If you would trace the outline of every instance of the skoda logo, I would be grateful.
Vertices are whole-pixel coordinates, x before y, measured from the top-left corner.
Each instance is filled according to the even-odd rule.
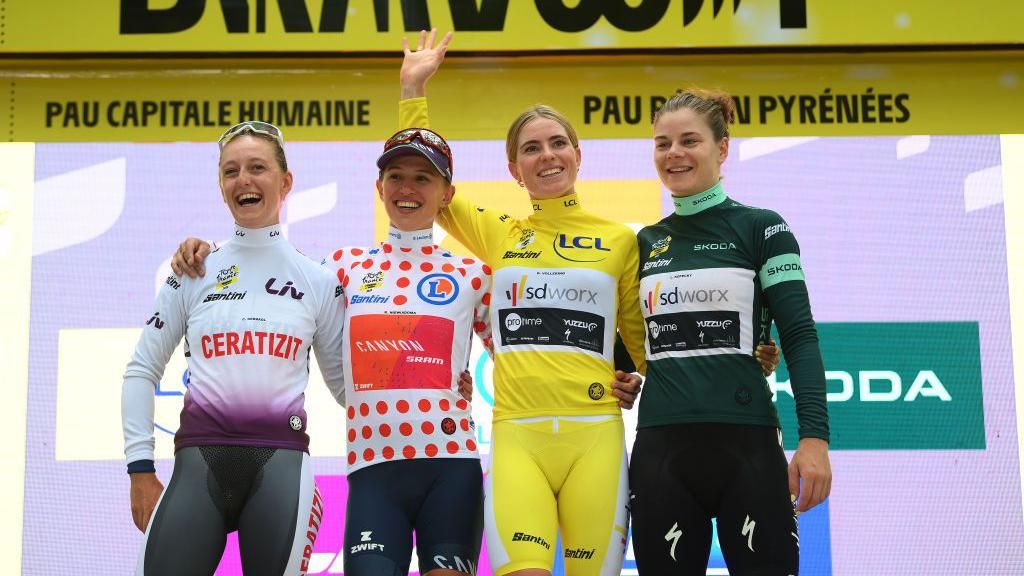
[[[302,430],[303,425],[302,418],[297,415],[292,415],[289,419],[289,424],[292,429],[296,431]]]
[[[591,399],[596,400],[600,400],[604,396],[605,392],[604,386],[600,383],[594,382],[589,386],[588,393]]]

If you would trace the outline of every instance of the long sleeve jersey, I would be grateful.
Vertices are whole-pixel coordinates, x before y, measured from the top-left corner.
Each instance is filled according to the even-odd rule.
[[[533,214],[524,220],[472,205],[458,194],[438,218],[442,227],[495,269],[490,318],[494,331],[494,420],[544,416],[621,414],[616,399],[608,389],[614,378],[613,355],[617,327],[628,350],[643,371],[643,328],[638,299],[638,256],[635,234],[626,226],[594,215],[584,210],[576,193],[554,199],[533,201]],[[429,126],[425,97],[400,101],[400,118],[403,126]]]
[[[758,362],[750,355],[757,344],[767,341],[773,320],[777,324],[794,391],[800,437],[829,438],[824,371],[799,254],[799,246],[787,223],[773,211],[745,206],[728,198],[719,183],[704,193],[675,200],[676,212],[639,232],[641,302],[646,324],[647,382],[639,408],[639,427],[692,422],[715,422],[780,426],[772,397]]]
[[[488,305],[490,301],[491,269],[476,259],[458,257],[433,244],[432,230],[401,231],[391,227],[387,242],[376,248],[345,248],[334,251],[326,260],[342,283],[346,310],[343,350],[347,405],[348,473],[394,459],[435,458],[478,458],[470,405],[458,392],[458,378],[469,362],[471,341],[474,331],[489,345]]]
[[[174,449],[203,445],[259,446],[309,451],[304,400],[311,348],[316,354],[324,378],[337,400],[343,403],[342,342],[343,313],[341,287],[330,271],[298,252],[282,235],[278,225],[257,229],[236,227],[234,238],[207,256],[207,277],[196,279],[171,275],[160,289],[152,317],[147,322],[124,376],[122,410],[127,462],[153,459],[153,393],[175,348],[184,336],[188,373],[187,387]]]

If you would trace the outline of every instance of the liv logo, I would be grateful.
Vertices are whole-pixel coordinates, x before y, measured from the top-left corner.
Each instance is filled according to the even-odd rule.
[[[286,282],[283,287],[277,288],[273,285],[277,282],[277,278],[270,278],[265,285],[265,289],[268,294],[284,296],[284,295],[289,294],[294,300],[300,300],[304,297],[304,292],[300,292],[293,286],[293,282],[289,281]]]
[[[158,330],[163,328],[166,322],[159,318],[159,312],[156,312],[146,323],[146,325],[152,325]]]
[[[459,287],[455,278],[447,274],[437,273],[425,276],[419,283],[417,287],[417,293],[422,300],[430,304],[439,305],[445,305],[450,303],[455,300],[459,292]]]

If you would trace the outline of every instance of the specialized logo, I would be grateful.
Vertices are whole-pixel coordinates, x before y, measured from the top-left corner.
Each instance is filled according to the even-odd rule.
[[[173,275],[169,275],[166,280],[166,284],[175,290],[179,289],[181,285],[177,278]]]
[[[293,285],[293,281],[286,281],[284,285],[280,288],[274,287],[277,280],[276,278],[270,278],[265,285],[265,289],[268,294],[283,296],[287,294],[291,296],[292,299],[299,300],[303,299],[304,293],[297,290]]]
[[[380,270],[375,272],[370,272],[363,276],[359,290],[361,292],[370,292],[384,285],[384,271]]]
[[[609,254],[600,254],[611,252],[610,248],[602,247],[602,237],[578,236],[570,237],[561,233],[556,235],[553,243],[553,247],[557,255],[563,259],[575,262],[598,262],[606,259]]]
[[[653,339],[657,339],[662,333],[671,332],[676,332],[678,329],[677,325],[673,323],[660,324],[653,320],[648,321],[648,328]]]
[[[240,292],[228,291],[230,292],[218,293],[213,293],[209,294],[204,298],[203,302],[228,301],[232,301],[243,300],[248,292]]]
[[[642,266],[642,271],[647,271],[652,269],[659,268],[667,266],[672,263],[672,257],[667,259],[660,259],[647,262]]]
[[[512,541],[515,542],[519,541],[536,543],[542,546],[546,549],[550,550],[551,546],[544,538],[535,536],[518,531],[513,534]]]
[[[649,253],[649,258],[654,258],[664,253],[669,249],[672,238],[671,236],[667,236],[655,242],[651,245],[651,249]]]
[[[239,275],[239,270],[237,265],[233,265],[228,268],[219,271],[216,277],[217,282],[215,286],[217,290],[221,290],[232,284],[237,282]]]
[[[447,417],[442,420],[441,426],[441,430],[447,435],[453,435],[456,431],[456,425],[454,419]]]
[[[165,324],[165,321],[159,318],[159,312],[155,312],[151,317],[146,323],[146,325],[152,325],[159,330],[163,328]]]
[[[301,417],[297,415],[292,415],[289,419],[289,424],[292,429],[296,431],[302,430],[303,424]]]
[[[675,554],[675,550],[679,540],[682,535],[682,531],[678,527],[677,521],[669,530],[664,537],[666,542],[671,542],[670,551],[670,557],[676,562]]]
[[[791,232],[790,228],[787,224],[783,223],[781,224],[774,225],[765,229],[764,236],[764,240],[766,240],[777,233],[782,232]]]
[[[547,282],[538,287],[527,287],[528,278],[526,274],[517,282],[513,282],[511,289],[505,291],[506,297],[514,307],[522,301],[537,300],[547,302],[563,302],[593,304],[598,305],[598,292],[589,289],[572,287],[568,288],[552,287]]]
[[[477,567],[471,559],[464,559],[455,554],[450,558],[443,555],[436,555],[432,558],[436,566],[443,569],[455,571],[475,576],[477,572]]]
[[[749,515],[747,515],[741,530],[741,535],[747,537],[748,547],[752,553],[755,551],[752,546],[752,540],[756,526],[756,522],[750,519]]]
[[[530,229],[523,229],[521,232],[520,239],[514,247],[519,250],[522,250],[534,242],[535,238],[535,234],[534,230]]]
[[[601,399],[605,394],[605,388],[601,383],[594,382],[589,386],[588,390],[588,394],[591,399],[596,401]]]
[[[454,301],[459,293],[459,286],[455,278],[450,275],[442,273],[436,273],[425,276],[417,285],[417,292],[421,300],[430,304],[437,305],[445,305]]]

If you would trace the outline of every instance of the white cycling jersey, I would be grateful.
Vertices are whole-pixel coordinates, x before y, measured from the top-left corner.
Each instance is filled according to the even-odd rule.
[[[458,378],[467,365],[474,330],[490,348],[489,308],[491,281],[491,269],[478,260],[456,256],[433,244],[432,229],[408,232],[390,228],[388,241],[376,248],[342,248],[329,255],[324,261],[335,268],[337,279],[342,282],[346,304],[344,339],[348,453],[347,458],[349,474],[370,465],[393,460],[442,457],[455,458],[478,458],[470,405],[458,392]]]
[[[340,299],[342,289],[332,272],[301,254],[282,236],[279,224],[258,229],[235,228],[235,237],[208,255],[205,265],[209,273],[203,278],[169,276],[158,294],[155,312],[146,324],[124,377],[122,414],[127,462],[153,459],[154,391],[175,348],[183,336],[189,374],[179,428],[175,436],[175,451],[191,446],[214,445],[255,446],[309,451],[304,396],[308,378],[310,348],[316,352],[323,377],[337,400],[343,404],[342,337],[344,309]]]

